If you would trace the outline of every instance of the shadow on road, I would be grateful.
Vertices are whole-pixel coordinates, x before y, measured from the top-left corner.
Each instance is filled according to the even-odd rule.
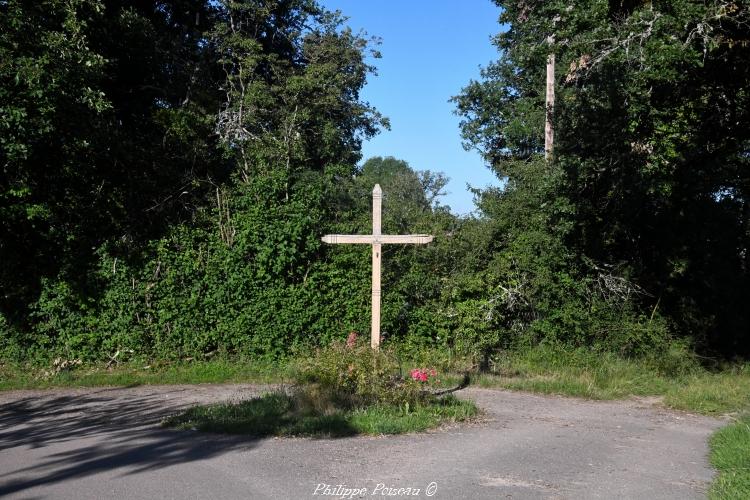
[[[10,471],[6,470],[0,473],[0,497],[33,487],[83,477],[106,470],[120,469],[123,475],[206,459],[235,450],[252,448],[257,441],[249,438],[194,433],[189,431],[172,431],[160,428],[158,424],[163,417],[185,408],[185,403],[169,402],[169,391],[134,397],[116,389],[102,389],[80,395],[70,396],[47,395],[27,397],[0,406],[0,452],[12,456],[13,448],[21,447],[37,449],[54,445],[62,451],[44,455],[42,461]],[[170,392],[180,392],[186,389],[176,389]]]

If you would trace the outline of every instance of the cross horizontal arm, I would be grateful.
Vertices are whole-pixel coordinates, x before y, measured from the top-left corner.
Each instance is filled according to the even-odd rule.
[[[384,244],[426,244],[433,241],[433,236],[424,234],[415,234],[413,235],[382,235],[376,236],[376,242]]]
[[[333,244],[372,244],[376,243],[385,244],[426,244],[434,240],[432,235],[419,234],[415,235],[344,235],[330,234],[322,237],[322,242]]]

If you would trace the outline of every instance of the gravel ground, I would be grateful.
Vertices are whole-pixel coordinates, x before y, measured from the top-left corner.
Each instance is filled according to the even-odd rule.
[[[458,396],[474,399],[485,413],[480,422],[449,426],[425,433],[386,437],[361,437],[334,439],[281,438],[259,439],[160,429],[160,419],[193,404],[245,399],[269,390],[269,386],[241,385],[199,385],[0,392],[0,495],[18,499],[55,498],[97,499],[106,498],[204,498],[208,499],[428,497],[450,499],[515,498],[568,499],[621,498],[678,499],[703,498],[714,473],[707,462],[707,437],[724,421],[662,409],[654,398],[603,402],[485,389],[465,389]]]

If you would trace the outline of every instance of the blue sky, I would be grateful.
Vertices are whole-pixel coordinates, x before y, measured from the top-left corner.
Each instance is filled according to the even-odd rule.
[[[378,75],[371,77],[361,96],[391,120],[391,128],[363,145],[363,159],[375,156],[392,156],[407,161],[413,169],[441,171],[451,178],[443,203],[451,206],[454,213],[465,214],[473,210],[472,196],[466,189],[467,183],[475,187],[498,184],[498,180],[484,164],[478,153],[463,151],[458,125],[460,119],[453,114],[454,105],[447,101],[472,79],[479,79],[479,67],[497,58],[497,53],[489,38],[499,31],[498,17],[501,10],[489,0],[382,0],[378,1],[356,0],[320,0],[330,10],[341,10],[349,19],[348,24],[355,32],[361,29],[381,38],[383,42],[379,49],[383,57],[373,61],[378,68]]]

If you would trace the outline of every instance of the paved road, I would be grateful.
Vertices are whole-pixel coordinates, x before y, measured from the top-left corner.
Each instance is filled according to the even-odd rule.
[[[678,499],[703,498],[713,473],[707,462],[707,438],[723,421],[664,410],[648,400],[597,402],[494,390],[468,389],[462,392],[486,410],[485,422],[449,427],[427,433],[392,437],[363,437],[322,440],[292,438],[259,440],[162,429],[157,424],[163,416],[195,403],[251,397],[265,388],[246,385],[206,385],[11,392],[0,393],[0,497],[18,498],[135,499],[167,498],[230,499],[338,498],[349,489],[367,489],[353,498],[429,497],[444,499],[471,498],[609,499],[618,498]]]

